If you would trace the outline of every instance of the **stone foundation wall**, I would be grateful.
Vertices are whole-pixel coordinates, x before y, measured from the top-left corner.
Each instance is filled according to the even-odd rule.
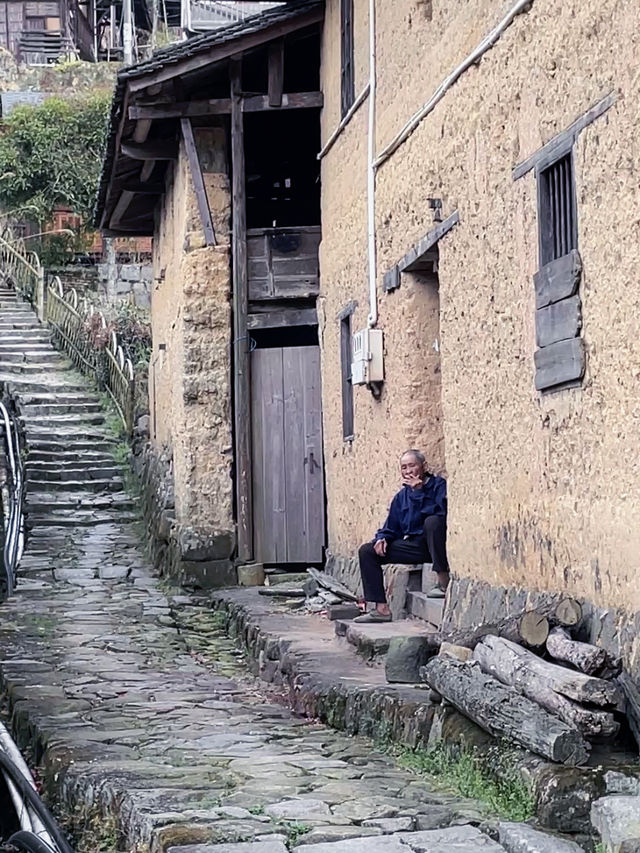
[[[553,593],[519,587],[493,586],[481,580],[470,578],[454,578],[450,584],[444,611],[443,630],[447,631],[490,623],[520,612],[524,609],[532,609],[544,602],[565,597],[563,593]],[[578,599],[582,605],[583,617],[580,629],[582,639],[601,646],[615,656],[621,656],[626,670],[636,677],[640,677],[640,612],[627,612],[617,608],[601,608],[586,599]]]
[[[143,429],[137,429],[132,446],[132,467],[138,483],[149,553],[155,569],[163,576],[169,576],[182,585],[199,589],[219,587],[236,584],[236,571],[228,557],[234,546],[233,535],[229,533],[207,534],[200,530],[176,520],[173,453],[170,447],[156,448],[149,440]]]

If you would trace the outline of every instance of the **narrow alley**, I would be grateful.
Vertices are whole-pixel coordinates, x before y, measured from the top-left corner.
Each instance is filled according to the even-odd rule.
[[[457,799],[398,766],[366,740],[346,737],[315,722],[294,717],[275,694],[271,696],[251,677],[204,600],[170,593],[151,572],[136,523],[135,499],[127,494],[111,453],[113,444],[95,391],[54,348],[29,307],[5,289],[0,295],[1,381],[10,382],[23,401],[29,448],[29,513],[34,528],[23,560],[17,593],[3,605],[0,639],[2,685],[18,742],[45,770],[44,787],[61,812],[71,812],[79,850],[170,850],[174,853],[281,853],[294,849],[303,853],[375,853],[503,851],[503,847],[477,827],[490,827],[479,803]]]

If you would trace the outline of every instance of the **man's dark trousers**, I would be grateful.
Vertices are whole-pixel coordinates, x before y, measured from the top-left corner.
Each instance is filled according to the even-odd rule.
[[[418,564],[432,562],[434,571],[440,573],[449,571],[446,553],[446,517],[433,515],[425,518],[422,535],[388,542],[385,556],[380,556],[375,552],[373,541],[362,545],[359,550],[359,560],[365,601],[377,603],[386,603],[382,565],[387,564]]]

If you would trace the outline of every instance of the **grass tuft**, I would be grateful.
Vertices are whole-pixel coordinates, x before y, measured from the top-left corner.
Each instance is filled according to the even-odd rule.
[[[432,748],[411,750],[405,747],[389,747],[400,765],[419,775],[427,775],[459,795],[480,801],[501,819],[518,822],[525,821],[534,815],[535,803],[530,791],[509,759],[509,751],[505,748],[499,776],[487,772],[481,755],[474,751],[466,750],[453,750],[440,744]]]

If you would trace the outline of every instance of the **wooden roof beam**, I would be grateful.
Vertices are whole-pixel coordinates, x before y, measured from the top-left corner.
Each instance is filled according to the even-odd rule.
[[[138,77],[132,76],[128,82],[128,90],[133,93],[176,77],[180,77],[222,60],[228,59],[232,56],[238,57],[244,52],[322,21],[324,14],[324,9],[316,7],[306,14],[295,17],[266,29],[256,31],[221,44],[214,45],[209,49],[177,61]]]
[[[225,98],[206,99],[154,106],[129,106],[129,119],[137,122],[178,118],[192,118],[227,114],[231,114],[231,99]],[[242,112],[276,111],[294,109],[319,108],[323,107],[323,94],[319,92],[303,92],[301,93],[284,93],[281,97],[281,102],[279,106],[273,106],[270,102],[270,95],[249,95],[242,98]]]
[[[122,142],[120,146],[121,153],[125,156],[135,160],[147,161],[151,160],[156,161],[167,161],[176,160],[178,155],[177,148],[175,143],[157,142],[144,143]]]

